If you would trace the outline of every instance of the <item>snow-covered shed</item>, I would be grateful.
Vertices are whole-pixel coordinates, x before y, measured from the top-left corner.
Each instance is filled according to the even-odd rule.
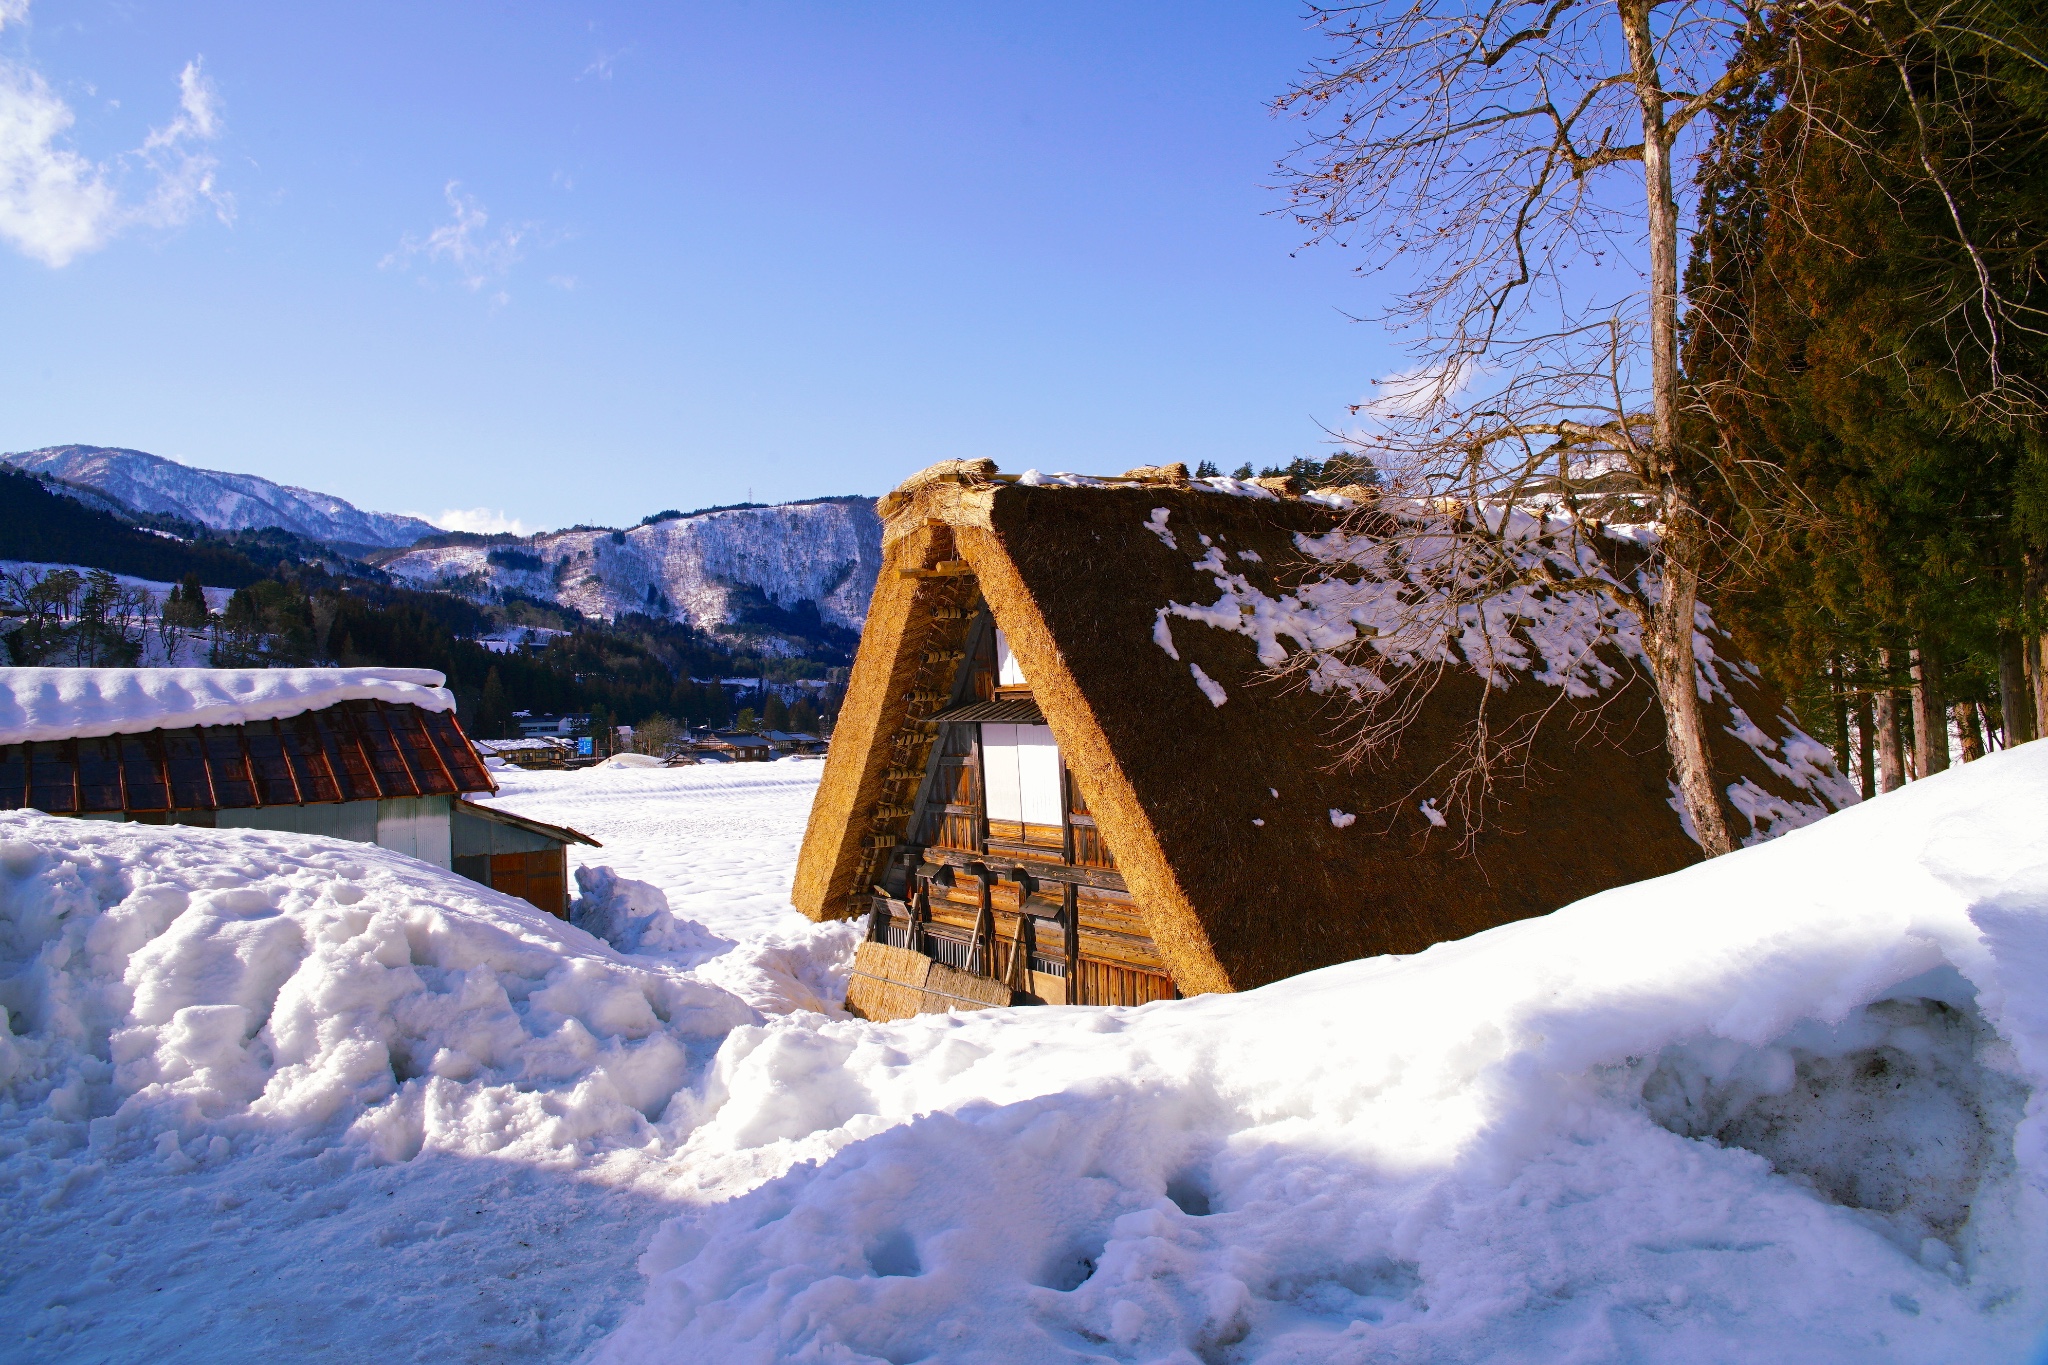
[[[228,669],[0,668],[0,810],[32,809],[85,818],[292,831],[378,844],[509,890],[556,914],[565,913],[565,843],[588,838],[460,800],[497,788],[460,726],[443,674],[433,670],[381,668]]]
[[[934,465],[882,500],[885,560],[798,864],[792,899],[815,920],[873,914],[849,990],[849,1007],[874,1017],[1029,1000],[1110,1005],[1252,987],[1343,960],[1419,950],[1695,862],[1700,856],[1677,811],[1653,688],[1621,646],[1607,645],[1606,684],[1564,689],[1537,649],[1507,650],[1488,708],[1499,723],[1550,706],[1524,784],[1503,786],[1480,827],[1463,830],[1431,797],[1485,682],[1474,668],[1455,669],[1429,695],[1391,759],[1365,769],[1335,763],[1335,699],[1268,672],[1302,622],[1317,539],[1343,528],[1348,502],[1269,483],[1189,479],[1177,465],[1112,479],[999,474],[988,460]],[[1720,775],[1751,840],[1818,817],[1855,796],[1748,666],[1713,653],[1726,639],[1709,629],[1702,667]]]
[[[570,827],[552,825],[496,807],[461,799],[451,804],[452,869],[463,876],[525,900],[563,919],[569,914],[567,845],[573,842],[600,848],[600,842]]]

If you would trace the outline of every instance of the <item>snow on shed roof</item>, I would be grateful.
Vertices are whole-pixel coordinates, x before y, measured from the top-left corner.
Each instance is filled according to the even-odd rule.
[[[0,667],[0,745],[284,719],[352,700],[379,700],[441,713],[454,710],[454,700],[440,671],[402,668],[205,669],[201,668],[70,668]]]

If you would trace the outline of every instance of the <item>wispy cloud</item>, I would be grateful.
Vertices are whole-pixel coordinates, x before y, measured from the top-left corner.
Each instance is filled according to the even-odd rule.
[[[578,80],[593,78],[606,82],[610,81],[614,73],[614,64],[618,59],[627,55],[634,49],[630,45],[611,51],[600,51],[579,73]]]
[[[150,132],[140,153],[156,173],[155,190],[139,212],[148,221],[164,226],[186,222],[202,202],[210,204],[222,222],[232,222],[234,207],[232,199],[216,187],[217,160],[206,148],[222,131],[221,103],[217,90],[203,72],[201,59],[194,58],[179,74],[180,112],[168,125]]]
[[[1467,391],[1487,372],[1485,366],[1469,360],[1460,360],[1449,365],[1419,368],[1394,373],[1371,381],[1377,392],[1349,408],[1353,415],[1386,420],[1419,418]]]
[[[449,181],[443,189],[452,217],[423,236],[408,233],[396,248],[380,262],[381,268],[404,268],[418,258],[450,265],[470,290],[477,293],[502,280],[523,257],[522,244],[530,225],[516,225],[489,232],[489,213],[475,197],[462,193],[459,181]],[[493,295],[497,302],[505,302],[508,296],[501,289]]]
[[[535,529],[499,509],[478,507],[470,509],[448,509],[435,516],[422,518],[445,530],[485,534],[531,535]]]
[[[141,147],[105,162],[96,162],[66,145],[66,135],[76,119],[71,109],[33,68],[0,60],[0,237],[30,258],[56,269],[103,245],[131,225],[174,227],[187,222],[202,203],[211,204],[224,222],[232,220],[233,200],[216,187],[217,161],[206,147],[221,135],[223,125],[219,97],[196,58],[180,72],[180,112],[169,124],[150,131]],[[126,172],[139,166],[149,172],[150,186],[138,201],[125,198],[120,186]],[[29,0],[0,0],[0,29],[26,20]]]

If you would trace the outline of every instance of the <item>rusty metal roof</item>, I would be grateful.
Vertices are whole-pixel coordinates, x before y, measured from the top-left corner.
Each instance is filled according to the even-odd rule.
[[[593,847],[602,847],[600,842],[570,827],[553,825],[500,808],[482,805],[473,801],[465,800],[458,810],[463,813],[524,830],[565,843],[577,842]]]
[[[56,814],[255,808],[494,791],[496,786],[452,714],[376,700],[353,700],[282,720],[0,746],[0,810],[30,808]]]

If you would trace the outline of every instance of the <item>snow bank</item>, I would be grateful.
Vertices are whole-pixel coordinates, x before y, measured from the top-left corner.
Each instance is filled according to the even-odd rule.
[[[1249,993],[1111,1010],[1033,1009],[922,1017],[885,1026],[793,1016],[735,1030],[700,1089],[697,1124],[676,1160],[692,1171],[699,1207],[668,1222],[642,1261],[648,1297],[598,1354],[598,1360],[843,1361],[1992,1361],[2022,1359],[2048,1319],[2048,1119],[2037,1096],[2048,1073],[2048,744],[2034,744],[1937,776],[1754,849],[1414,956],[1349,963]]]
[[[625,752],[612,755],[595,766],[611,768],[642,769],[652,769],[666,766],[665,762],[660,756]]]
[[[659,951],[644,932],[630,958],[519,901],[384,850],[304,836],[114,825],[0,814],[0,1228],[0,1359],[257,1360],[317,1349],[345,1360],[569,1361],[600,1340],[640,1291],[633,1261],[695,1186],[673,1151],[703,1115],[694,1082],[729,1027],[761,1017],[717,985],[778,1009],[838,1000],[856,929],[811,925],[786,907],[789,868],[817,779],[812,772],[506,773],[513,807],[597,831],[620,870],[660,881],[660,891],[605,872],[628,905],[667,902],[671,932],[699,946],[720,943],[690,918],[748,927],[753,936],[692,973],[698,953]]]
[[[691,967],[733,948],[732,940],[720,938],[698,924],[675,916],[659,886],[622,877],[609,867],[585,865],[574,870],[579,896],[571,908],[571,923],[627,954],[654,953],[683,957]]]
[[[149,1155],[177,1171],[284,1140],[310,1142],[373,1162],[404,1161],[428,1150],[542,1161],[570,1159],[582,1146],[650,1143],[712,1040],[759,1015],[730,994],[653,963],[634,961],[524,903],[377,847],[293,835],[84,822],[18,812],[0,823],[0,1132],[19,1124],[9,1156],[28,1143],[58,1154],[83,1147],[95,1161]]]
[[[0,668],[0,745],[288,718],[349,700],[373,699],[414,705],[435,712],[452,711],[455,703],[442,674],[435,670],[390,668],[209,669],[193,668]]]

